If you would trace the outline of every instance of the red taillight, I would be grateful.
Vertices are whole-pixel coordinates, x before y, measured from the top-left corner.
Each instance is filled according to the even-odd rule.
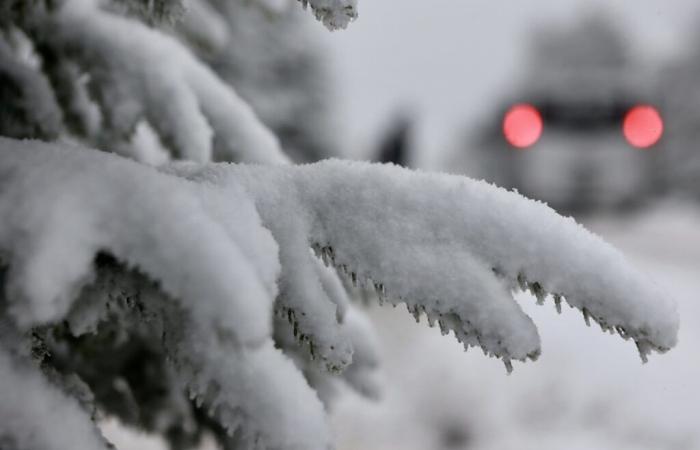
[[[636,148],[643,149],[648,148],[656,144],[662,136],[664,127],[663,120],[657,109],[649,105],[640,105],[632,107],[626,114],[623,123],[623,134],[630,145]]]
[[[506,141],[513,146],[517,148],[524,149],[530,147],[536,143],[541,136],[543,129],[543,123],[542,118],[538,110],[533,106],[529,104],[516,104],[509,109],[504,116],[503,123],[503,131]]]

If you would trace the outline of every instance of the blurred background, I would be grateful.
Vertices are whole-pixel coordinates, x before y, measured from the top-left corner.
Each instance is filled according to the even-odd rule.
[[[585,326],[582,317],[566,309],[559,316],[551,305],[540,307],[530,295],[520,294],[517,299],[539,326],[544,353],[538,362],[518,365],[509,377],[500,363],[475,352],[465,353],[455,340],[414,321],[410,314],[389,308],[368,308],[380,336],[383,388],[380,401],[369,401],[349,391],[341,393],[331,409],[339,450],[568,449],[700,449],[700,193],[700,7],[692,0],[539,0],[500,2],[477,0],[359,0],[360,18],[345,31],[329,33],[292,2],[265,0],[266,12],[242,0],[196,1],[179,34],[226,79],[231,82],[281,138],[284,146],[299,162],[335,156],[397,163],[415,168],[465,174],[517,190],[577,219],[620,249],[678,301],[682,321],[679,347],[642,365],[633,344]],[[504,131],[504,122],[515,105],[528,105],[535,114],[514,128],[530,138],[526,145],[517,145]],[[640,121],[629,116],[637,105],[646,105],[655,114]],[[146,439],[137,448],[152,448]],[[122,435],[111,438],[120,447]]]

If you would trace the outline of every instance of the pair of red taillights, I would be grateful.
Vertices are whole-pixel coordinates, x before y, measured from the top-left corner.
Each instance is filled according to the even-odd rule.
[[[516,104],[509,109],[504,116],[502,128],[506,141],[515,148],[524,149],[531,147],[540,139],[544,128],[543,118],[537,108],[530,104]],[[622,133],[629,144],[635,148],[644,149],[649,148],[656,144],[662,136],[664,127],[663,120],[657,109],[650,105],[638,105],[629,109],[625,114],[622,125]]]

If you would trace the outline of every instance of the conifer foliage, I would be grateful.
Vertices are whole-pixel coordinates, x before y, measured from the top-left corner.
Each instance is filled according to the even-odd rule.
[[[121,0],[9,0],[0,5],[0,345],[0,449],[110,449],[96,424],[102,416],[116,416],[126,425],[162,435],[176,450],[195,447],[203,433],[209,433],[226,449],[313,450],[333,447],[324,410],[336,385],[345,384],[368,396],[377,394],[376,371],[379,362],[369,321],[352,299],[360,288],[369,302],[403,304],[417,318],[502,361],[510,372],[514,361],[534,360],[541,352],[536,326],[513,299],[513,290],[531,290],[538,302],[567,303],[603,329],[634,341],[643,360],[652,351],[664,352],[675,345],[679,317],[671,299],[606,243],[545,205],[480,181],[377,164],[331,160],[302,165],[292,165],[276,137],[241,96],[206,63],[199,44],[217,42],[217,30],[195,30],[209,21],[223,31],[233,16],[225,4],[239,0]],[[302,4],[330,29],[343,28],[358,15],[355,0],[303,0]],[[259,0],[253,4],[273,15],[290,4]]]

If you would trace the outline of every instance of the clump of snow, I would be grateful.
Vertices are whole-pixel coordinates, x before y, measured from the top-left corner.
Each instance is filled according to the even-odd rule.
[[[123,5],[127,10],[133,14],[137,14],[147,21],[157,23],[171,23],[181,18],[185,11],[186,7],[183,0],[113,0],[113,3]],[[186,2],[188,7],[191,2]]]
[[[322,404],[291,360],[275,347],[269,336],[256,346],[241,346],[221,338],[220,331],[193,320],[177,303],[163,295],[156,285],[136,272],[120,270],[112,263],[99,264],[97,281],[83,291],[69,317],[71,328],[76,335],[93,331],[96,324],[108,317],[108,313],[120,310],[125,316],[123,326],[128,330],[142,321],[153,331],[153,339],[161,342],[177,374],[180,386],[196,404],[225,429],[229,437],[245,448],[275,448],[295,450],[326,450],[330,445],[330,437]]]
[[[352,364],[342,373],[342,377],[349,385],[363,396],[371,398],[379,398],[381,389],[377,375],[377,370],[380,364],[378,350],[379,346],[377,337],[371,323],[367,317],[355,308],[350,308],[342,325],[352,344],[354,350]]]
[[[39,370],[30,363],[12,354],[4,348],[0,347],[0,448],[61,450],[68,449],[108,449],[107,444],[90,418],[89,413],[81,408],[78,402],[47,382]]]
[[[536,358],[540,350],[536,327],[513,300],[509,291],[520,287],[531,290],[543,301],[549,292],[557,305],[564,299],[607,330],[635,340],[643,358],[652,350],[665,351],[675,344],[679,318],[672,301],[643,275],[631,268],[619,252],[568,218],[561,217],[545,205],[482,182],[455,176],[416,173],[393,166],[331,160],[316,164],[293,167],[234,166],[216,165],[187,173],[192,180],[214,182],[222,186],[242,184],[253,198],[264,223],[269,226],[284,255],[287,248],[297,248],[301,241],[315,249],[319,255],[355,282],[375,287],[381,297],[393,303],[405,303],[418,320],[425,313],[430,324],[438,323],[445,333],[452,331],[465,346],[479,346],[490,355],[501,357],[510,369],[510,359]],[[288,271],[289,264],[296,269],[309,264],[304,252],[292,251],[293,258],[282,261],[282,282],[303,284],[296,271]]]
[[[321,21],[329,30],[345,29],[349,23],[358,17],[357,6],[357,0],[300,0],[304,8],[310,6],[317,20]]]
[[[182,31],[189,41],[193,42],[197,47],[208,52],[217,52],[223,49],[230,40],[230,37],[227,23],[207,1],[190,1],[187,5],[187,11],[182,20],[178,25],[178,29]]]
[[[295,450],[324,450],[331,447],[331,439],[323,407],[317,396],[291,361],[268,340],[260,349],[232,352],[214,348],[208,342],[202,347],[187,348],[187,353],[196,363],[191,365],[195,370],[183,373],[191,396],[198,402],[202,402],[227,430],[239,440],[246,443],[243,448],[251,448],[261,438],[265,448],[275,448]]]
[[[164,291],[180,301],[199,319],[243,342],[257,342],[270,335],[270,317],[277,269],[276,245],[267,231],[262,228],[253,204],[241,191],[228,190],[222,207],[212,206],[218,197],[199,186],[161,174],[140,164],[112,155],[40,142],[0,139],[0,171],[3,185],[0,206],[3,222],[0,228],[0,247],[4,261],[10,265],[6,286],[11,311],[18,323],[29,326],[60,319],[67,311],[80,286],[91,279],[92,261],[98,252],[108,252],[127,265],[137,268],[159,282]]]
[[[145,118],[177,157],[198,162],[206,162],[213,159],[242,162],[286,161],[276,137],[259,121],[250,107],[227,85],[174,38],[150,28],[138,22],[100,9],[90,1],[70,0],[50,19],[42,36],[42,43],[57,53],[66,56],[80,66],[81,70],[90,75],[90,88],[102,110],[108,134],[102,140],[110,146],[114,140],[131,135],[139,122]]]
[[[0,94],[3,98],[3,103],[7,105],[0,114],[0,131],[2,135],[21,138],[21,137],[36,136],[44,138],[55,138],[60,132],[62,116],[53,92],[46,77],[29,65],[8,40],[0,34],[0,73],[3,79]]]
[[[270,183],[262,188],[261,195],[279,200],[273,203],[256,203],[256,207],[264,225],[272,234],[279,247],[280,275],[278,280],[279,292],[275,307],[276,314],[289,322],[291,334],[307,347],[312,358],[318,358],[330,371],[340,371],[350,364],[352,357],[352,348],[350,342],[340,331],[337,323],[346,302],[338,291],[338,281],[328,280],[336,275],[321,272],[319,262],[309,250],[309,241],[304,237],[303,212],[296,203],[283,201],[291,193],[285,190],[288,186],[283,183]],[[196,178],[202,185],[210,185],[226,193],[230,188],[241,189],[241,185],[227,173],[219,175],[212,173],[211,178]],[[190,173],[197,174],[201,167],[193,164],[176,164],[163,170],[184,175]],[[293,170],[293,166],[279,166],[289,171]],[[278,221],[280,215],[284,216],[286,220]],[[222,190],[220,183],[225,183]]]

